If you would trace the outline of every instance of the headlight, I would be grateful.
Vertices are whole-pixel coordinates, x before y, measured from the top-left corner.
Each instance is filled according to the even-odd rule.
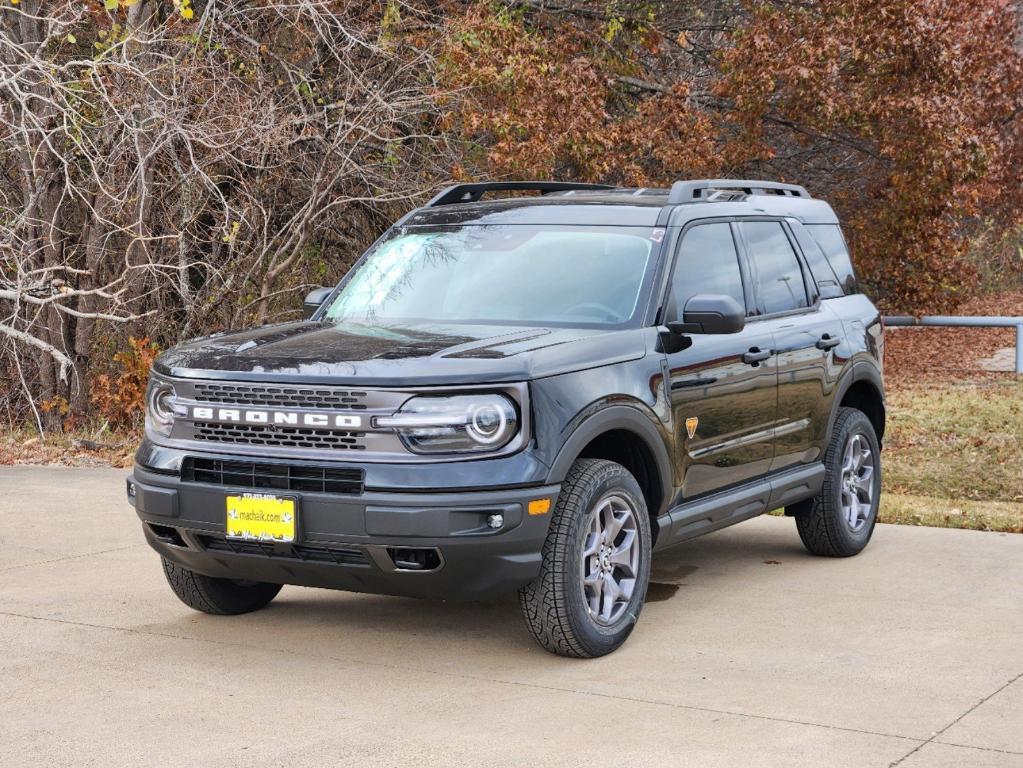
[[[159,434],[169,436],[172,430],[176,413],[176,397],[172,386],[168,383],[151,377],[147,392],[145,413],[147,427]]]
[[[518,431],[518,416],[514,403],[506,397],[496,394],[485,395],[421,396],[411,398],[394,416],[376,417],[374,424],[378,427],[393,427],[410,450],[417,453],[454,453],[495,451],[508,444]]]

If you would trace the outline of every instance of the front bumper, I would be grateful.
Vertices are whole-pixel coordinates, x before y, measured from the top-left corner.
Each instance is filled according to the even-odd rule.
[[[210,576],[385,594],[452,599],[481,599],[509,593],[537,577],[551,513],[529,516],[528,501],[548,497],[553,509],[560,486],[541,486],[493,491],[417,492],[365,491],[359,495],[287,491],[299,501],[299,540],[292,544],[241,542],[225,539],[226,496],[254,489],[183,481],[179,475],[155,472],[137,464],[128,480],[129,498],[143,524],[146,539],[163,557],[186,568]],[[427,553],[424,570],[407,570],[410,553]],[[499,513],[505,522],[498,530],[487,527],[487,518]]]

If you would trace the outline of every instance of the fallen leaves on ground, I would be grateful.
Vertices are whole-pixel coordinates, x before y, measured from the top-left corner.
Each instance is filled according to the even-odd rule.
[[[888,328],[885,335],[885,374],[887,383],[891,388],[932,381],[975,381],[1011,378],[1015,375],[1010,372],[992,372],[981,370],[980,361],[1003,349],[1015,347],[1015,328]],[[1023,316],[1023,289],[980,297],[964,304],[955,314],[961,316]]]
[[[60,434],[47,434],[44,438],[23,429],[6,434],[0,441],[0,465],[36,464],[41,465],[131,467],[134,454],[142,435],[133,432],[96,434],[88,432],[72,432]]]

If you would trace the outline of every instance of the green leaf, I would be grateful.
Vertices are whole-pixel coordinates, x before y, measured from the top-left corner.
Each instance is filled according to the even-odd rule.
[[[75,35],[71,33],[69,33],[66,37],[67,42],[73,44],[77,43],[77,39]]]
[[[117,10],[119,4],[119,0],[104,0],[104,5],[107,11],[113,11]]]

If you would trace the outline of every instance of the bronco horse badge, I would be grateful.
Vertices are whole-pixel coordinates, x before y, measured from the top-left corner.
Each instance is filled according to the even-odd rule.
[[[698,417],[688,417],[685,422],[686,427],[689,439],[693,438],[695,434],[699,421]]]

